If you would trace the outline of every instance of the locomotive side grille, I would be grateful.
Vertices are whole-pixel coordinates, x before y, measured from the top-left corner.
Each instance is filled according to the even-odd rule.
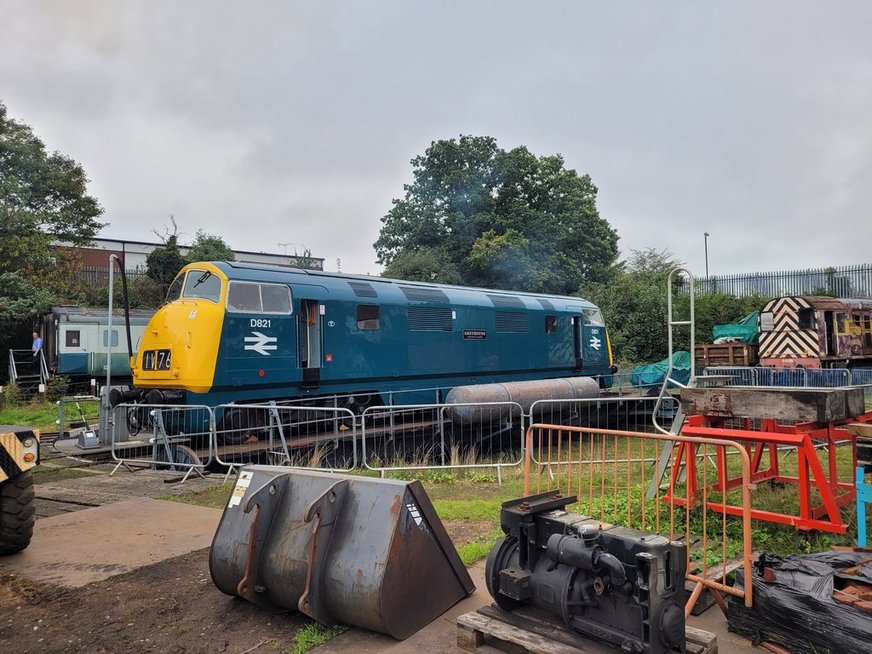
[[[399,287],[409,301],[426,301],[448,303],[450,298],[442,291],[438,289],[424,287],[406,286]]]
[[[800,329],[798,322],[798,310],[814,308],[805,299],[793,297],[782,297],[770,303],[763,308],[763,312],[771,312],[773,316],[773,330],[760,333],[760,357],[771,358],[800,357],[820,354],[817,331],[809,329]]]
[[[349,281],[348,283],[357,297],[374,298],[378,296],[374,288],[371,284],[364,282],[357,282]]]
[[[408,308],[408,319],[409,329],[413,331],[452,331],[453,327],[452,311],[450,308],[413,306]]]
[[[491,294],[486,294],[496,308],[501,308],[524,309],[525,307],[524,303],[519,297],[515,296]]]
[[[496,331],[502,333],[526,333],[528,330],[528,314],[524,313],[508,312],[497,311],[496,314]]]

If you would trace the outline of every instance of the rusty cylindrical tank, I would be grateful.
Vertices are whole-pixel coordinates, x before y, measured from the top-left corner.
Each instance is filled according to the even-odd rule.
[[[344,623],[391,635],[399,639],[407,638],[474,591],[474,585],[420,483],[335,474],[273,466],[250,465],[242,469],[213,541],[210,556],[210,572],[215,585],[226,594],[239,596],[269,610],[297,610],[324,624]]]
[[[474,405],[453,407],[450,411],[452,420],[461,423],[493,421],[506,416],[506,406],[497,404],[488,406],[484,403],[512,402],[520,406],[524,413],[528,413],[533,403],[539,400],[559,400],[590,399],[599,397],[600,391],[597,381],[587,377],[571,377],[554,379],[474,385],[454,387],[446,396],[445,404]],[[517,407],[513,407],[512,417],[516,419],[518,411]]]

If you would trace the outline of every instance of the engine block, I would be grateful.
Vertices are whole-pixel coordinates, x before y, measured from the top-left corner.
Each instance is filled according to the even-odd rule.
[[[488,590],[502,609],[511,610],[521,605],[532,605],[555,615],[575,631],[619,647],[629,654],[658,654],[675,651],[686,652],[684,609],[685,598],[686,546],[663,537],[607,524],[590,517],[566,512],[564,507],[577,501],[574,496],[563,497],[554,491],[506,502],[502,505],[501,525],[506,537],[495,545],[487,560],[486,579]]]

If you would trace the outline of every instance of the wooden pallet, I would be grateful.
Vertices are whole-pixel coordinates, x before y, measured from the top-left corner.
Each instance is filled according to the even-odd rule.
[[[481,654],[615,654],[622,650],[589,639],[571,630],[549,614],[531,607],[522,607],[511,612],[504,611],[493,604],[457,617],[457,644],[460,649]],[[687,626],[686,631],[688,654],[718,654],[717,635]]]

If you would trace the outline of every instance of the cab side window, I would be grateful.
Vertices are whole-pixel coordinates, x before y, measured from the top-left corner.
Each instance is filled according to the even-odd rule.
[[[358,305],[356,313],[357,323],[358,330],[378,330],[380,326],[380,307],[377,305]]]

